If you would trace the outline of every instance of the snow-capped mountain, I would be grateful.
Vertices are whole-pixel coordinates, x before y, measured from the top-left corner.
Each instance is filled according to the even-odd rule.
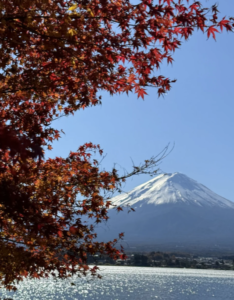
[[[106,241],[114,238],[121,232],[125,233],[123,245],[125,244],[125,248],[140,247],[146,249],[175,249],[181,248],[188,249],[217,250],[234,249],[234,203],[218,195],[203,185],[190,178],[185,175],[178,173],[171,174],[162,174],[128,192],[112,198],[112,204],[123,207],[128,206],[135,208],[135,212],[128,213],[129,209],[124,209],[124,211],[119,213],[114,209],[110,209],[109,214],[110,218],[106,224],[102,224],[97,229],[98,239]]]
[[[192,179],[183,174],[177,172],[172,174],[162,174],[151,180],[143,184],[138,186],[128,193],[117,196],[111,199],[113,204],[122,206],[129,205],[135,208],[143,207],[142,205],[152,204],[156,205],[171,204],[180,204],[204,206],[228,208],[234,208],[234,203],[216,194],[203,185]]]

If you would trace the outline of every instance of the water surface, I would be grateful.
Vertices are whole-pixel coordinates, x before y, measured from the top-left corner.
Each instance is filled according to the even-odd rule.
[[[181,269],[159,268],[131,267],[122,267],[109,266],[102,267],[100,272],[103,277],[102,279],[89,280],[86,278],[79,279],[59,280],[56,281],[51,278],[40,280],[26,280],[18,285],[18,291],[14,294],[1,289],[0,293],[0,298],[9,297],[15,300],[105,300],[123,300],[127,299],[132,300],[152,299],[163,300],[209,300],[213,299],[224,300],[234,300],[234,271],[204,270]],[[70,285],[73,281],[76,285]]]

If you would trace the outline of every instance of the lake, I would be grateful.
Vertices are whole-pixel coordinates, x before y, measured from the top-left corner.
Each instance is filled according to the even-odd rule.
[[[234,271],[206,270],[181,269],[161,268],[102,266],[100,272],[103,277],[102,279],[88,280],[88,278],[61,280],[46,279],[40,280],[26,280],[19,285],[17,293],[7,292],[4,290],[0,290],[0,299],[10,297],[15,300],[105,300],[123,300],[127,299],[132,300],[152,299],[163,300],[206,300],[217,299],[234,300]],[[70,283],[74,282],[75,286]]]

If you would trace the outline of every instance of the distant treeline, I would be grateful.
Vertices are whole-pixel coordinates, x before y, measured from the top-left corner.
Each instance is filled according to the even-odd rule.
[[[127,253],[127,259],[125,260],[118,259],[116,261],[106,256],[102,255],[88,256],[88,263],[92,264],[103,265],[115,265],[136,266],[159,267],[168,267],[183,268],[206,269],[234,270],[234,256],[208,257],[204,257],[190,254],[186,253],[175,253],[153,252],[155,251],[148,253],[138,253],[134,252],[130,253]]]

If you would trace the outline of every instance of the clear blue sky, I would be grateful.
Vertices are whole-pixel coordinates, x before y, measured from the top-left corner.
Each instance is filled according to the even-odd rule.
[[[187,41],[182,43],[181,48],[175,52],[173,66],[163,66],[158,73],[177,81],[169,93],[165,98],[158,98],[155,89],[147,89],[148,94],[143,101],[133,94],[110,97],[104,93],[102,106],[90,108],[77,112],[74,116],[66,117],[54,122],[54,126],[65,131],[66,135],[53,145],[54,149],[46,153],[47,157],[61,156],[66,157],[70,150],[75,151],[81,145],[90,141],[101,145],[107,155],[102,164],[103,168],[110,170],[115,162],[120,171],[124,168],[130,171],[132,163],[131,158],[137,164],[154,155],[158,154],[168,143],[175,144],[175,148],[168,157],[164,159],[160,166],[163,172],[181,172],[196,180],[227,199],[234,201],[234,78],[234,33],[227,33],[217,34],[216,42],[212,39],[207,40],[207,36],[197,32]],[[219,3],[219,10],[222,16],[234,16],[234,0],[226,0]],[[152,178],[146,175],[141,175],[128,180],[123,190],[127,191]],[[208,8],[217,1],[201,1]]]

